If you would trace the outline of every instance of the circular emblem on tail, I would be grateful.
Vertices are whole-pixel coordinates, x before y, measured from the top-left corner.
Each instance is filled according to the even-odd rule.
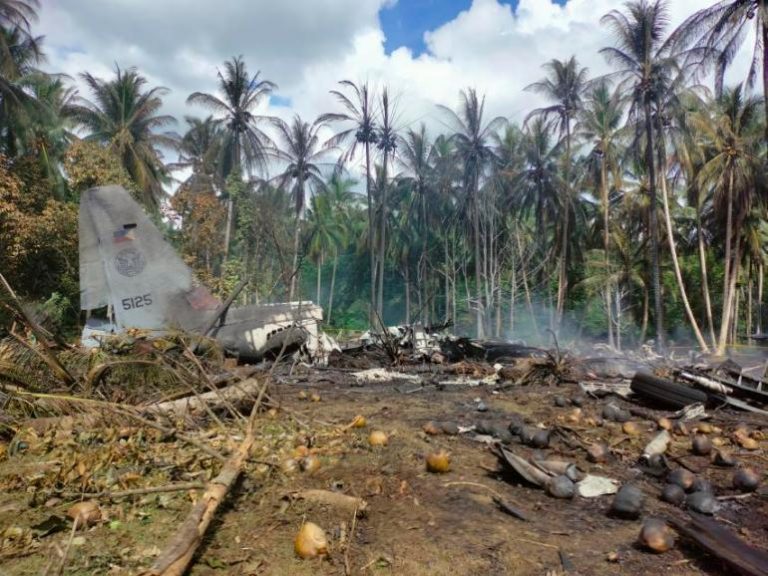
[[[117,253],[115,257],[115,265],[118,272],[120,274],[127,277],[132,277],[137,275],[142,272],[146,265],[146,261],[142,253],[135,248],[125,248]]]

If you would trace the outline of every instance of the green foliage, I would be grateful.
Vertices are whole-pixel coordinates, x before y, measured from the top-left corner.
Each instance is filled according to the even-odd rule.
[[[65,326],[66,321],[71,318],[73,307],[72,303],[68,297],[58,292],[53,292],[49,298],[41,304],[41,309],[49,323],[53,325],[57,330],[61,331]]]
[[[79,300],[78,275],[77,205],[53,199],[53,185],[42,171],[41,167],[34,159],[24,158],[15,163],[10,163],[0,157],[0,244],[4,247],[0,254],[0,269],[10,284],[23,299],[35,301],[47,301],[55,293],[59,293],[56,321],[62,324],[75,322],[77,315],[77,309],[68,304]]]
[[[149,209],[156,209],[165,194],[162,186],[167,180],[167,169],[161,160],[160,147],[174,147],[178,141],[172,133],[157,131],[176,122],[172,116],[157,114],[162,106],[162,97],[169,91],[161,86],[145,90],[147,80],[134,69],[122,70],[116,65],[115,78],[108,80],[97,78],[86,72],[80,75],[89,88],[93,99],[78,98],[76,103],[71,108],[71,113],[76,122],[88,132],[87,139],[108,147],[120,160],[122,166],[136,184],[141,199]]]
[[[68,149],[65,155],[64,164],[70,187],[79,199],[79,194],[90,188],[105,185],[120,185],[133,192],[138,189],[114,152],[96,143],[83,140],[76,140]]]
[[[634,0],[612,11],[601,20],[615,35],[602,52],[613,69],[608,77],[590,80],[575,56],[546,63],[541,80],[529,86],[546,100],[520,127],[501,117],[488,120],[483,95],[472,87],[461,91],[457,110],[443,108],[445,134],[429,134],[424,125],[400,133],[389,89],[346,81],[332,93],[340,105],[311,124],[297,117],[290,123],[258,115],[259,105],[277,86],[249,71],[243,58],[227,60],[219,74],[217,94],[193,92],[187,102],[209,109],[208,118],[186,118],[187,131],[179,138],[163,131],[173,119],[160,113],[166,89],[149,87],[141,72],[119,69],[107,80],[83,73],[91,101],[75,97],[69,80],[40,73],[41,41],[30,30],[39,4],[32,0],[0,1],[0,52],[11,55],[0,65],[0,222],[0,268],[24,298],[43,303],[39,308],[60,326],[73,324],[77,307],[77,205],[68,202],[93,185],[120,184],[154,210],[163,200],[171,171],[189,170],[170,202],[181,223],[167,224],[157,210],[152,218],[171,235],[182,256],[219,296],[226,297],[242,277],[250,280],[240,302],[275,302],[290,297],[296,266],[300,297],[320,300],[335,327],[367,328],[373,306],[381,309],[385,322],[454,320],[457,332],[548,340],[546,328],[553,326],[566,337],[614,338],[613,343],[636,344],[663,324],[676,342],[690,340],[689,325],[706,326],[706,290],[711,296],[714,327],[737,333],[727,313],[736,307],[725,283],[730,274],[742,303],[765,270],[767,250],[765,101],[742,86],[722,86],[723,73],[752,24],[765,25],[766,11],[753,9],[754,2],[723,0],[700,10],[669,36],[666,1]],[[654,199],[656,189],[668,192],[672,238],[681,268],[682,282],[675,276],[662,203]],[[715,72],[714,96],[693,87],[706,67]],[[164,164],[159,149],[177,148],[178,162]],[[750,76],[768,65],[758,50]],[[654,310],[654,293],[664,295],[660,310]],[[326,124],[338,131],[323,143]],[[271,161],[278,169],[271,179],[266,170]],[[563,324],[551,310],[563,307]],[[705,253],[704,267],[699,258],[699,240]],[[683,291],[693,310],[686,314]]]

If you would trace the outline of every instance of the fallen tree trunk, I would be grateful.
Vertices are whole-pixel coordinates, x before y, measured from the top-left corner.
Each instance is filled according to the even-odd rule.
[[[327,505],[333,508],[341,509],[351,513],[353,512],[361,514],[366,512],[367,507],[367,503],[364,499],[332,491],[317,489],[308,489],[287,494],[284,498],[290,500],[302,500],[323,505]]]
[[[185,572],[211,523],[219,506],[239,477],[255,440],[254,431],[256,413],[267,388],[268,380],[262,384],[249,418],[244,439],[236,451],[225,463],[218,475],[209,483],[205,492],[201,498],[195,505],[177,532],[171,539],[164,550],[147,571],[143,572],[141,576],[180,576]]]
[[[646,400],[668,407],[677,408],[682,408],[695,403],[706,403],[708,398],[704,392],[643,372],[638,372],[631,381],[631,390]]]
[[[726,563],[740,573],[749,576],[768,576],[768,553],[749,545],[725,528],[715,520],[698,515],[691,514],[691,520],[687,523],[675,518],[671,518],[671,523],[678,532],[694,542],[703,549]]]
[[[141,410],[145,413],[155,414],[172,417],[180,417],[198,414],[202,412],[230,406],[251,398],[255,398],[261,387],[261,383],[257,379],[250,378],[241,382],[235,383],[223,388],[183,398],[148,405]]]

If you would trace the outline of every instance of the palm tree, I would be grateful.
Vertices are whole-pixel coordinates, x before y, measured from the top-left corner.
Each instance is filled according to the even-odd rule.
[[[755,199],[755,188],[758,183],[759,166],[756,155],[760,141],[758,133],[760,101],[756,98],[744,95],[742,86],[726,90],[716,103],[713,115],[701,114],[694,119],[695,127],[701,135],[701,144],[709,151],[710,158],[702,167],[698,177],[699,185],[714,190],[717,214],[725,214],[724,294],[717,352],[721,355],[725,350],[731,325],[737,278],[739,274],[742,250],[742,227]]]
[[[358,85],[349,80],[343,80],[338,83],[350,92],[349,96],[340,90],[332,90],[331,94],[343,105],[344,112],[323,114],[317,120],[324,122],[342,122],[350,125],[327,142],[328,146],[341,146],[346,145],[347,149],[339,161],[346,162],[354,158],[358,145],[364,148],[368,225],[368,242],[370,269],[370,312],[369,323],[373,326],[373,313],[377,306],[376,293],[376,269],[375,262],[371,167],[371,145],[375,145],[378,139],[374,98],[367,81]]]
[[[676,121],[682,129],[677,130],[673,135],[674,143],[674,160],[677,167],[677,177],[684,180],[684,189],[688,206],[692,207],[695,214],[695,230],[701,275],[701,290],[710,341],[713,347],[717,347],[717,339],[715,335],[707,260],[707,231],[704,226],[703,217],[708,202],[709,196],[706,189],[700,185],[698,175],[706,159],[706,150],[699,145],[700,138],[691,119],[702,112],[700,107],[705,105],[697,101],[697,106],[690,106],[680,107],[677,111],[678,117]]]
[[[386,236],[388,220],[388,203],[387,198],[388,182],[388,171],[389,159],[394,156],[398,139],[394,126],[395,116],[394,106],[390,99],[386,86],[381,93],[380,115],[381,119],[378,131],[376,146],[382,155],[382,171],[380,181],[380,217],[379,234],[377,287],[377,312],[379,320],[383,319],[384,276],[386,253]]]
[[[74,88],[66,86],[63,78],[40,73],[35,73],[29,75],[22,83],[25,89],[34,98],[34,103],[29,106],[28,116],[29,126],[27,131],[30,142],[30,151],[37,155],[44,173],[52,183],[59,200],[64,198],[66,187],[66,181],[61,169],[65,152],[75,137],[72,131],[73,125],[71,115],[76,93]]]
[[[656,211],[657,202],[653,110],[654,105],[658,100],[662,87],[669,84],[669,77],[677,71],[677,62],[668,45],[662,39],[668,23],[668,15],[665,0],[636,0],[625,4],[625,12],[614,10],[604,16],[600,21],[609,27],[615,36],[615,45],[600,50],[608,62],[616,66],[619,70],[611,75],[617,77],[630,92],[631,97],[630,118],[643,118],[637,125],[643,127],[645,158],[648,174],[648,187],[650,203],[649,231],[651,243],[651,259],[656,331],[656,345],[662,349],[664,345],[663,314],[660,278],[658,227]]]
[[[544,118],[539,117],[532,120],[527,126],[521,143],[523,156],[523,161],[520,168],[514,176],[512,182],[512,193],[509,199],[511,210],[526,216],[533,215],[536,227],[537,241],[541,259],[545,259],[547,232],[556,218],[558,211],[559,196],[558,191],[562,188],[561,179],[556,163],[561,153],[560,143],[554,142],[553,135]]]
[[[704,353],[708,353],[709,349],[692,308],[686,290],[674,235],[675,231],[671,215],[670,204],[670,196],[667,179],[671,163],[666,151],[667,133],[673,134],[686,128],[686,124],[676,125],[673,120],[682,115],[677,111],[695,95],[694,89],[682,87],[684,75],[680,74],[675,81],[659,90],[660,94],[656,101],[654,118],[657,132],[657,153],[662,203],[666,234],[677,285],[688,320],[700,347]]]
[[[762,74],[765,113],[768,118],[768,0],[719,0],[712,5],[698,11],[686,19],[675,31],[672,36],[673,41],[684,47],[692,46],[700,50],[696,52],[698,64],[714,65],[716,76],[716,88],[719,95],[722,91],[724,73],[737,56],[750,28],[754,28],[754,39],[751,62],[746,83],[751,87],[755,82],[760,66]],[[768,139],[768,122],[765,127],[765,134]]]
[[[418,222],[417,230],[421,239],[421,255],[419,261],[419,270],[421,293],[420,298],[422,303],[426,303],[428,299],[428,283],[427,279],[428,261],[428,247],[430,243],[430,231],[427,207],[429,199],[433,173],[431,163],[433,150],[430,145],[425,125],[422,123],[417,131],[412,129],[407,131],[404,137],[400,137],[399,156],[399,161],[404,169],[404,173],[401,177],[402,183],[410,189],[412,194],[412,202],[417,206]],[[422,305],[422,323],[428,323],[427,307]]]
[[[443,249],[443,262],[440,268],[444,278],[444,298],[445,305],[444,321],[457,320],[457,315],[455,251],[457,235],[456,227],[452,225],[458,202],[458,184],[462,179],[461,167],[456,157],[453,139],[441,133],[433,141],[429,155],[430,175],[430,185],[433,190],[433,201],[429,203],[428,216],[430,220],[429,226],[435,233]]]
[[[339,213],[335,205],[333,191],[323,190],[311,197],[309,211],[309,231],[310,237],[309,252],[314,258],[317,270],[316,303],[321,304],[322,270],[327,250],[332,249],[336,253],[335,260],[337,260],[338,247],[342,244],[345,230],[345,224],[341,217],[343,212]]]
[[[330,323],[332,318],[336,280],[339,258],[339,251],[344,249],[348,246],[353,226],[352,210],[356,205],[356,196],[352,191],[357,182],[348,178],[344,178],[339,172],[335,172],[325,185],[323,191],[324,196],[328,198],[328,205],[335,224],[336,233],[333,246],[333,261],[331,281],[327,311],[326,322]]]
[[[573,55],[568,61],[554,59],[544,65],[548,77],[526,87],[526,89],[537,93],[554,103],[547,107],[535,109],[527,117],[540,116],[547,118],[553,118],[555,127],[565,140],[564,192],[565,200],[563,204],[565,208],[562,212],[562,245],[560,253],[560,266],[558,286],[556,325],[560,324],[567,290],[567,273],[570,205],[572,200],[571,177],[571,166],[572,162],[571,139],[572,124],[582,106],[582,96],[587,80],[587,68],[581,68]]]
[[[610,239],[609,194],[610,190],[609,175],[613,175],[614,184],[620,183],[621,172],[620,168],[622,148],[620,145],[624,107],[620,91],[615,89],[612,93],[606,81],[601,81],[592,89],[579,115],[577,130],[578,137],[587,142],[590,147],[588,157],[596,169],[598,195],[600,199],[603,219],[602,223],[605,278],[604,295],[606,302],[609,345],[613,346],[613,321],[611,311],[611,290]]]
[[[41,74],[36,68],[44,59],[41,49],[41,37],[32,37],[23,27],[17,26],[9,29],[0,28],[0,53],[6,53],[7,57],[0,62],[0,134],[5,152],[10,156],[15,156],[29,145],[30,114],[37,103],[28,86],[30,78]]]
[[[181,138],[178,144],[179,159],[168,167],[170,171],[185,170],[191,170],[191,174],[183,184],[193,189],[201,189],[214,191],[223,189],[223,183],[220,179],[217,161],[220,153],[223,137],[222,123],[211,116],[202,119],[186,115],[185,120],[188,126],[187,130]]]
[[[31,24],[37,20],[37,11],[40,6],[39,0],[0,0],[0,29],[5,32],[12,31],[23,40],[32,40],[39,41],[39,38],[33,39],[30,32]],[[14,72],[13,42],[9,42],[9,36],[5,34],[0,34],[0,78],[12,76]]]
[[[250,77],[241,55],[224,63],[224,72],[218,71],[218,86],[223,98],[208,93],[194,92],[187,99],[187,104],[196,104],[207,108],[222,119],[224,126],[223,140],[218,161],[222,180],[226,178],[232,171],[238,169],[244,174],[265,169],[268,158],[267,149],[271,144],[270,138],[260,129],[259,124],[268,118],[255,114],[259,104],[277,88],[276,84],[268,80],[259,79],[260,71]]]
[[[484,97],[479,98],[474,88],[460,91],[460,101],[458,113],[444,106],[439,106],[447,115],[453,132],[451,136],[457,156],[462,165],[464,190],[468,199],[468,205],[471,215],[474,247],[476,294],[476,320],[477,334],[479,338],[484,336],[484,311],[482,281],[481,243],[479,191],[481,178],[494,157],[494,152],[491,143],[491,135],[507,122],[503,117],[497,117],[484,124]]]
[[[256,114],[256,110],[265,97],[269,96],[277,87],[275,83],[260,78],[259,70],[251,78],[241,55],[224,63],[224,71],[217,71],[218,87],[222,97],[207,93],[194,92],[187,99],[187,103],[200,105],[210,110],[222,120],[224,126],[217,164],[221,181],[226,181],[230,174],[250,175],[255,171],[265,171],[268,157],[267,150],[273,144],[267,134],[258,127],[267,118]],[[225,235],[225,260],[227,259],[234,221],[234,201],[227,196],[227,225]]]
[[[321,188],[324,183],[319,163],[327,149],[321,145],[318,134],[324,124],[320,119],[311,124],[303,121],[296,115],[290,125],[282,120],[275,117],[272,121],[278,132],[277,147],[270,151],[278,161],[287,163],[282,172],[273,179],[278,188],[284,189],[291,185],[295,219],[293,264],[289,292],[289,300],[293,300],[296,289],[296,280],[298,273],[298,264],[301,221],[306,203],[306,194]]]
[[[81,76],[90,89],[93,99],[78,98],[72,109],[74,118],[79,125],[89,132],[87,139],[96,141],[108,146],[117,154],[126,170],[142,192],[145,204],[155,210],[164,194],[162,185],[167,179],[167,171],[162,162],[161,147],[172,148],[177,145],[177,136],[167,132],[161,133],[157,131],[176,122],[172,116],[158,114],[163,104],[162,98],[169,90],[160,86],[145,91],[147,80],[133,68],[122,70],[116,66],[116,76],[110,80],[103,80],[85,72]]]

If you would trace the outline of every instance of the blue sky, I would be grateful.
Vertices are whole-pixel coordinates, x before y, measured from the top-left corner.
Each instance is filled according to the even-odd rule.
[[[423,39],[426,31],[434,30],[443,24],[452,20],[461,12],[469,9],[473,0],[398,0],[394,6],[382,9],[379,15],[382,29],[386,36],[385,47],[387,54],[402,46],[409,47],[415,56],[423,53],[426,49]],[[510,5],[515,8],[519,0],[504,0],[499,3]],[[565,4],[568,0],[554,0],[559,4]]]

